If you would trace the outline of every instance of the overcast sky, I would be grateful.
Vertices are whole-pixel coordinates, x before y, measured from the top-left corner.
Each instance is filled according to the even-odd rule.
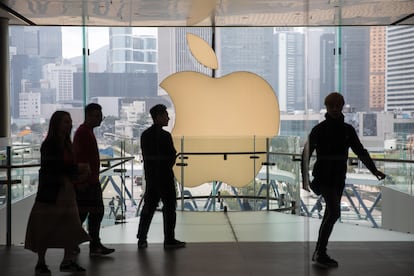
[[[82,27],[62,27],[62,50],[64,58],[70,58],[82,55]],[[94,51],[105,45],[109,44],[109,32],[107,27],[88,27],[88,37],[90,53]],[[157,28],[133,28],[133,34],[139,34],[146,35],[148,34],[157,35]]]

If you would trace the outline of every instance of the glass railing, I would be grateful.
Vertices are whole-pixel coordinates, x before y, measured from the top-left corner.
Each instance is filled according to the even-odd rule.
[[[180,145],[175,172],[179,189],[179,206],[180,210],[197,211],[244,211],[275,210],[292,213],[296,213],[299,209],[298,202],[300,202],[298,177],[299,173],[299,167],[297,162],[292,162],[294,156],[299,150],[298,137],[277,137],[273,139],[268,139],[260,137],[252,137],[242,140],[238,138],[227,137],[222,139],[212,138],[207,142],[199,138],[183,138],[175,144]]]
[[[105,133],[100,139],[98,136],[98,141],[101,158],[101,163],[100,180],[103,192],[103,197],[105,209],[104,217],[102,223],[103,227],[125,222],[126,219],[137,216],[138,206],[141,201],[142,195],[142,164],[139,152],[139,139],[133,138],[127,138],[117,135]]]
[[[386,134],[385,137],[386,144],[384,147],[384,159],[386,160],[384,163],[384,169],[389,177],[386,180],[384,184],[389,187],[408,194],[410,195],[414,195],[413,171],[414,159],[414,135],[409,133],[394,133],[390,134]]]
[[[176,166],[174,167],[177,184],[177,209],[182,211],[215,212],[255,211],[266,210],[317,218],[323,215],[323,203],[320,197],[300,189],[301,185],[300,164],[301,150],[298,137],[288,137],[278,136],[271,139],[254,137],[243,139],[229,137],[221,141],[213,138],[203,142],[197,138],[180,138],[175,142],[178,153]],[[385,180],[379,181],[351,154],[349,160],[347,180],[341,207],[341,221],[373,227],[381,227],[382,209],[381,187],[389,187],[403,193],[413,196],[413,182],[412,178],[413,162],[407,148],[394,151],[385,151],[381,153],[371,153],[379,169],[388,174]],[[100,145],[101,153],[101,171],[100,180],[102,185],[105,208],[103,227],[120,223],[140,215],[145,189],[145,182],[139,148],[134,139],[126,139],[119,145]],[[12,180],[10,198],[13,203],[36,193],[40,160],[40,143],[20,144],[10,143],[0,149],[0,210],[6,208],[9,193],[7,187],[8,178]],[[219,146],[221,142],[227,147]],[[322,205],[318,211],[319,201]],[[7,157],[9,153],[10,163]]]
[[[14,202],[31,195],[37,191],[38,175],[40,160],[40,144],[38,144],[33,141],[24,141],[19,139],[19,141],[6,141],[3,137],[3,141],[6,146],[0,148],[0,180],[2,185],[0,185],[0,207],[6,204],[7,198],[7,188],[8,180],[11,179],[11,202]]]
[[[27,221],[18,222],[19,218],[18,214],[29,214],[32,204],[18,204],[28,197],[36,194],[38,186],[38,173],[40,166],[40,142],[30,142],[12,141],[15,139],[2,139],[0,142],[0,231],[0,244],[11,244],[13,229],[11,229],[12,221],[15,227],[25,227]],[[104,198],[105,208],[105,218],[102,225],[104,227],[119,222],[123,221],[128,217],[136,217],[136,204],[130,205],[134,200],[133,193],[129,195],[131,186],[128,182],[130,178],[135,179],[133,173],[138,170],[134,166],[134,157],[126,154],[125,146],[119,147],[115,147],[113,156],[109,157],[103,154],[101,160],[101,183],[104,190],[104,195],[108,196],[112,194],[120,195],[120,204],[115,206],[114,210],[117,214],[110,219],[107,219],[110,210],[108,198]],[[17,237],[12,240],[21,242],[24,237]],[[12,212],[13,208],[21,208],[16,212]]]

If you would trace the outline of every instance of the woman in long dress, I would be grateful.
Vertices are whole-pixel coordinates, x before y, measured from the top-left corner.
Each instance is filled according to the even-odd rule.
[[[30,214],[26,233],[25,248],[37,253],[38,257],[38,261],[34,271],[38,275],[50,275],[51,273],[45,261],[45,255],[48,248],[64,248],[64,256],[60,266],[60,271],[67,272],[80,272],[86,270],[75,262],[73,252],[76,247],[81,243],[90,240],[89,235],[83,229],[79,218],[74,189],[73,182],[87,175],[90,171],[89,167],[84,164],[75,164],[72,149],[72,143],[70,137],[72,126],[72,122],[70,114],[65,111],[56,111],[51,117],[47,136],[41,146],[41,163],[39,173],[39,184],[35,202]]]

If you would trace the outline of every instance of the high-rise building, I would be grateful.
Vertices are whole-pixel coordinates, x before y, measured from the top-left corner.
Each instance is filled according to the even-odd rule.
[[[318,110],[325,108],[323,103],[326,96],[330,93],[336,90],[335,87],[335,54],[336,41],[334,33],[332,29],[332,32],[326,32],[320,36],[320,81],[319,102],[319,106]]]
[[[56,101],[59,103],[67,101],[73,101],[73,75],[76,71],[76,67],[71,65],[53,64],[47,64],[43,66],[43,74],[45,79],[50,81],[50,88],[56,89]]]
[[[19,117],[29,119],[33,118],[37,118],[40,116],[41,108],[41,97],[40,93],[26,92],[22,93],[19,93]]]
[[[387,61],[386,72],[386,91],[385,110],[387,111],[402,112],[414,112],[414,50],[414,35],[410,26],[393,26],[387,28],[387,33],[386,37],[387,49],[386,57]]]
[[[108,66],[109,72],[116,73],[157,73],[157,40],[155,36],[151,35],[133,35],[131,27],[111,27],[109,30],[109,49]]]
[[[14,26],[10,28],[9,42],[10,46],[15,47],[17,55],[26,55],[30,57],[39,57],[41,64],[41,66],[48,63],[54,63],[60,61],[62,57],[62,34],[61,27],[52,26],[38,27]]]
[[[321,105],[320,100],[320,75],[321,55],[320,57],[321,39],[320,41],[321,36],[324,32],[324,28],[309,28],[304,31],[306,47],[305,45],[305,55],[307,55],[307,61],[305,64],[305,96],[306,94],[305,103],[305,110],[312,111],[319,111]]]
[[[38,29],[39,52],[39,56],[41,60],[42,65],[49,63],[53,63],[58,62],[62,59],[62,32],[61,27],[47,26]]]
[[[11,113],[14,118],[19,118],[20,102],[21,85],[22,80],[30,81],[33,88],[40,88],[40,82],[42,78],[42,66],[49,63],[56,63],[62,59],[62,36],[61,27],[37,27],[13,26],[9,28],[9,44],[11,49],[13,49],[13,55],[11,56],[10,79],[10,95]]]
[[[248,71],[256,74],[268,81],[271,86],[275,89],[276,81],[276,68],[274,54],[273,27],[261,28],[250,28],[236,27],[234,28],[218,28],[217,32],[216,51],[220,61],[220,65],[218,71],[218,75],[222,76],[235,71]]]
[[[217,39],[216,44],[216,51],[219,61],[219,66],[216,76],[223,76],[236,71],[246,71],[254,73],[266,80],[272,87],[278,97],[280,97],[278,88],[277,75],[276,47],[274,37],[274,27],[258,28],[253,28],[236,27],[232,28],[218,28],[216,35]]]
[[[369,108],[374,111],[383,111],[385,104],[385,65],[386,61],[385,57],[386,51],[385,44],[386,38],[385,34],[387,29],[383,26],[371,26],[370,29],[370,38],[369,65],[370,69],[369,82]]]
[[[14,26],[10,27],[9,36],[9,45],[15,47],[17,51],[16,55],[39,56],[39,37],[38,33],[40,28],[38,27]]]
[[[341,72],[341,78],[342,88],[339,92],[343,93],[346,103],[350,105],[351,109],[357,111],[366,111],[369,107],[369,86],[369,47],[370,39],[368,27],[347,27],[342,29],[342,45],[338,45],[341,49],[342,68],[340,68]]]
[[[305,88],[304,81],[305,77],[304,62],[305,49],[304,38],[304,34],[296,31],[276,31],[274,35],[275,47],[275,61],[267,61],[278,67],[275,75],[276,79],[276,89],[279,99],[280,111],[291,112],[301,110],[305,110]]]
[[[139,98],[141,99],[146,98],[152,98],[157,96],[157,91],[158,87],[157,80],[157,73],[88,73],[89,98],[98,97],[116,97]],[[74,100],[81,103],[83,100],[82,94],[84,77],[82,72],[77,72],[73,74],[74,80]]]

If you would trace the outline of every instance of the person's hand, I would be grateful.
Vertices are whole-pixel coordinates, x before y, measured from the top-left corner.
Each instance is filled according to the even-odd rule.
[[[375,172],[374,173],[374,174],[377,178],[379,180],[383,180],[386,176],[384,173],[378,170]]]

